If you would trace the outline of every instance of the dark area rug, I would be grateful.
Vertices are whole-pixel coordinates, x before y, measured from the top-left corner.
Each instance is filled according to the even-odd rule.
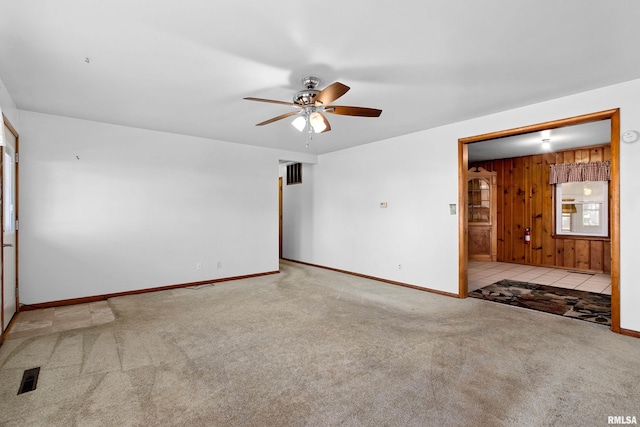
[[[471,292],[469,296],[496,302],[579,319],[605,325],[611,325],[611,296],[595,293],[554,287],[550,286],[504,279],[496,283]]]

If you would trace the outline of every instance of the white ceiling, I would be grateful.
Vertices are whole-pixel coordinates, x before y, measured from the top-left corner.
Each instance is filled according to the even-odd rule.
[[[518,135],[511,136],[468,144],[468,156],[469,162],[518,157],[537,154],[543,154],[547,152],[557,152],[577,148],[609,144],[611,140],[611,120],[601,120],[599,121]],[[543,139],[550,139],[549,148],[542,146]]]
[[[75,0],[0,0],[0,76],[19,109],[295,151],[324,153],[455,122],[600,87],[640,78],[639,1],[635,0],[487,0],[480,2],[457,0],[425,0],[386,2],[376,0],[326,1],[313,3],[290,0],[257,1],[163,0],[121,0],[99,1]],[[307,74],[320,76],[324,86],[338,80],[352,89],[334,104],[362,106],[383,109],[380,119],[328,115],[333,131],[315,136],[309,149],[305,148],[306,138],[284,120],[258,128],[254,124],[289,111],[287,106],[246,101],[241,98],[251,96],[288,101],[300,87],[298,79]]]

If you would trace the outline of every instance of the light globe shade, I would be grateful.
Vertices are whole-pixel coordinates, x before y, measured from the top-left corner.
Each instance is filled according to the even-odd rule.
[[[298,116],[297,118],[293,120],[292,124],[298,131],[302,132],[306,126],[306,120],[304,116]]]
[[[326,128],[327,127],[325,122],[321,114],[317,112],[313,112],[309,117],[309,120],[310,124],[314,130],[315,133],[319,133],[323,132]]]

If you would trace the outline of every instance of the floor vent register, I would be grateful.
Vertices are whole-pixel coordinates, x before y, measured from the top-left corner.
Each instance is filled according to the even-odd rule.
[[[24,393],[32,391],[36,389],[37,383],[40,367],[29,369],[24,371],[23,376],[18,393],[18,395]]]

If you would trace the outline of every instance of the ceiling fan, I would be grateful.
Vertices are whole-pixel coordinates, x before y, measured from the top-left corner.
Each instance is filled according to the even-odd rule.
[[[361,107],[330,105],[330,103],[344,95],[351,88],[339,82],[333,83],[322,90],[317,89],[321,79],[311,76],[306,76],[301,79],[304,89],[297,92],[293,98],[293,102],[289,102],[251,97],[244,97],[245,100],[264,102],[286,105],[297,109],[292,111],[259,123],[255,126],[261,126],[293,116],[297,116],[291,124],[301,132],[306,128],[308,132],[321,133],[330,131],[331,127],[324,113],[353,116],[372,117],[379,117],[382,111],[378,109]]]

